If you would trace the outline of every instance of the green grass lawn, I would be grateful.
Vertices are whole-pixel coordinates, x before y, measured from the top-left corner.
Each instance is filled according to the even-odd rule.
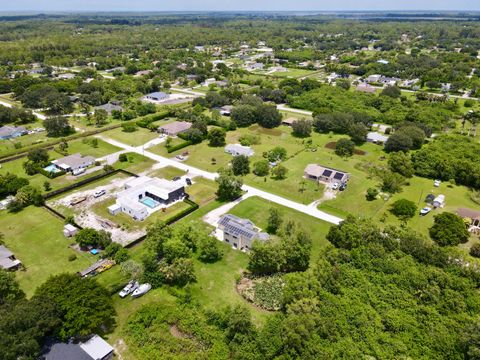
[[[43,143],[53,140],[47,137],[45,132],[41,132],[39,133],[31,134],[16,138],[7,140],[0,140],[0,155],[6,155],[18,148],[21,149],[28,149],[29,146]],[[34,126],[30,125],[25,127],[35,127],[42,126],[36,123],[35,122]]]
[[[156,163],[155,161],[142,155],[135,153],[128,153],[127,158],[128,158],[128,162],[119,162],[115,163],[115,168],[126,170],[136,174],[139,174],[148,170]]]
[[[168,150],[166,146],[165,147],[165,142],[159,144],[149,148],[148,151],[152,152],[161,156],[169,158],[181,154],[185,151],[189,149],[188,148],[184,148],[172,153],[168,153]],[[170,146],[176,146],[185,143],[185,140],[182,139],[177,137],[175,137],[170,139]]]
[[[184,171],[171,166],[167,166],[162,168],[155,170],[148,174],[148,176],[162,178],[169,180],[172,180],[174,177],[181,176],[185,175],[187,173]]]
[[[96,257],[87,253],[82,253],[74,250],[69,247],[72,241],[65,238],[62,232],[64,224],[62,220],[56,217],[43,208],[31,206],[16,214],[10,214],[3,210],[0,214],[0,228],[5,237],[5,244],[25,266],[26,270],[17,270],[16,275],[22,289],[30,297],[38,286],[43,283],[49,276],[64,272],[70,272],[74,273],[87,267],[96,261]],[[75,261],[68,261],[68,257],[74,254],[78,257]]]
[[[96,158],[99,158],[104,156],[110,154],[120,151],[121,149],[104,141],[100,139],[96,139],[97,141],[97,146],[95,147],[90,144],[87,139],[81,139],[68,142],[68,146],[67,151],[69,154],[80,153],[85,156],[92,156]],[[58,156],[63,156],[61,155],[55,155]]]
[[[102,134],[105,136],[131,146],[139,146],[144,144],[149,141],[154,139],[154,138],[158,137],[158,133],[150,131],[150,130],[142,128],[137,128],[137,130],[133,132],[124,132],[121,127],[116,129],[110,130]]]
[[[318,72],[319,71],[315,71],[303,69],[299,69],[289,68],[288,71],[280,72],[275,72],[269,75],[276,77],[282,78],[289,77],[297,78],[311,76]]]
[[[193,180],[194,184],[186,188],[186,192],[190,195],[190,199],[196,203],[201,206],[215,199],[216,197],[217,185],[214,181],[200,177],[195,177]]]

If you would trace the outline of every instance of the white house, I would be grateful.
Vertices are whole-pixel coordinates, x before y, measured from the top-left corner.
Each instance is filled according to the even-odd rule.
[[[248,157],[250,157],[254,155],[254,151],[248,146],[244,146],[240,144],[228,144],[225,148],[225,152],[230,154],[234,156],[244,155]]]
[[[79,172],[80,170],[85,169],[95,163],[95,158],[91,156],[82,156],[79,152],[56,160],[53,160],[52,163],[57,169],[61,171],[70,172],[74,174]]]
[[[377,144],[381,144],[386,142],[387,141],[389,137],[385,135],[383,135],[377,132],[369,132],[367,135],[367,141],[370,142]]]
[[[79,229],[71,224],[66,224],[64,227],[63,232],[64,236],[68,238],[71,237],[75,236],[78,233]]]
[[[111,214],[115,214],[121,211],[136,220],[143,220],[155,211],[168,206],[177,201],[185,197],[184,184],[157,178],[151,178],[147,176],[141,176],[129,181],[125,185],[125,189],[117,194],[116,206],[110,206],[108,209]]]
[[[436,208],[441,207],[443,208],[445,204],[445,196],[441,194],[440,193],[433,201],[433,206]]]
[[[169,95],[164,92],[155,92],[145,95],[145,99],[147,100],[154,101],[161,101],[165,100],[169,98]]]
[[[216,79],[214,78],[209,78],[205,80],[202,84],[202,86],[206,86],[207,87],[211,85],[216,83]]]

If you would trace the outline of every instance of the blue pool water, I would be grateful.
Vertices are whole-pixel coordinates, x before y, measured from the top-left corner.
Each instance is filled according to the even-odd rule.
[[[142,199],[141,198],[140,202],[145,205],[153,209],[159,205],[159,203],[151,198],[147,197],[146,197]]]
[[[48,166],[44,168],[44,170],[49,172],[52,173],[56,173],[61,171],[53,164],[51,164],[49,165]]]

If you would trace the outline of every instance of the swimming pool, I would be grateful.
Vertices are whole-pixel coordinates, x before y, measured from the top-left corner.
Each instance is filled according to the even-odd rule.
[[[53,164],[51,164],[44,168],[45,171],[52,173],[57,173],[61,171]]]
[[[160,203],[151,198],[147,197],[145,197],[139,201],[141,202],[141,203],[153,209],[154,208],[160,205]]]

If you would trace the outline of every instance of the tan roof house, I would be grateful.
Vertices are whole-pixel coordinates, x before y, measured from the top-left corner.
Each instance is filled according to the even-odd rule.
[[[344,183],[348,181],[349,177],[348,173],[331,168],[324,167],[320,165],[314,164],[308,164],[304,171],[305,178],[321,182],[330,183]]]
[[[158,132],[171,136],[175,136],[190,129],[192,125],[192,123],[184,121],[175,121],[175,122],[168,124],[159,127]]]
[[[283,119],[282,122],[283,125],[292,126],[294,122],[298,121],[298,119],[293,117],[288,117],[290,118]]]

